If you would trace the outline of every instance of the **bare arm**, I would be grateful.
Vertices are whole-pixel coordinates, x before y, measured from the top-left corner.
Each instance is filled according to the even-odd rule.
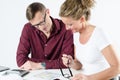
[[[71,65],[72,68],[78,70],[80,70],[82,68],[82,64],[77,60],[75,58],[73,65]]]
[[[65,66],[68,66],[67,63],[69,58],[69,63],[70,61],[69,65],[71,68],[78,70],[82,68],[82,64],[77,60],[75,56],[75,50],[76,52],[75,47],[74,45],[74,58],[76,59],[74,59],[69,55],[64,54],[62,58],[63,62]]]
[[[72,68],[78,70],[82,68],[82,64],[77,60],[75,55],[76,51],[76,47],[74,45],[74,56],[75,58],[73,64],[71,66]]]
[[[117,75],[120,71],[120,63],[118,57],[115,52],[112,46],[113,45],[111,45],[107,46],[104,50],[103,48],[102,52],[104,56],[108,62],[110,66],[111,67],[101,72],[91,75],[89,75],[89,80],[103,80],[110,79]]]

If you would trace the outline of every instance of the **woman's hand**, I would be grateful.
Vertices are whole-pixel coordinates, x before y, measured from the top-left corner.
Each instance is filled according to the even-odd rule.
[[[64,65],[67,66],[71,66],[72,65],[74,61],[72,57],[72,56],[64,54],[63,55],[62,60]]]
[[[72,80],[90,80],[88,76],[83,74],[78,74],[74,75],[71,79]]]

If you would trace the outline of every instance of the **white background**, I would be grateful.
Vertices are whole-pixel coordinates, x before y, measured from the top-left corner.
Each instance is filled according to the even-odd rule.
[[[27,21],[25,14],[27,6],[33,2],[42,2],[46,7],[50,9],[51,16],[56,17],[54,18],[59,18],[59,11],[60,5],[66,0],[1,0],[0,5],[0,65],[9,66],[7,67],[15,68],[17,67],[16,62],[16,52],[18,45],[18,44],[20,37],[23,26]],[[118,51],[118,54],[120,54],[119,52],[120,46],[120,35],[119,37],[120,31],[119,29],[120,25],[120,4],[119,6],[120,0],[97,0],[95,6],[92,10],[92,13],[90,22],[93,24],[102,28],[107,32],[108,32],[113,40]]]

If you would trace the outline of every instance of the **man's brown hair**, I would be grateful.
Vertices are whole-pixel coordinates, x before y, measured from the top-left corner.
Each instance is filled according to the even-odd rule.
[[[42,14],[46,8],[43,4],[38,2],[33,2],[35,3],[32,3],[27,7],[26,12],[26,18],[29,20],[33,19],[36,13],[37,13],[39,10]]]

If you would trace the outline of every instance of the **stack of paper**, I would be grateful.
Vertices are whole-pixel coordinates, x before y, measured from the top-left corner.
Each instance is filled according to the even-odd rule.
[[[49,72],[50,71],[46,71],[39,73],[32,76],[24,80],[34,80],[32,79],[37,80],[53,80],[57,79],[62,80],[68,80],[68,79],[63,77],[61,74],[57,73]]]

